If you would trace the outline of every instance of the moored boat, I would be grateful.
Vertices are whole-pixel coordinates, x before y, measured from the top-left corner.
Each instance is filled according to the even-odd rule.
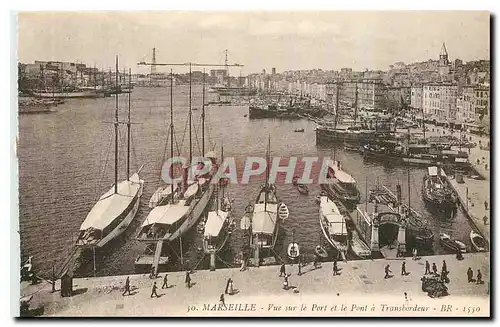
[[[337,250],[340,257],[345,260],[348,247],[348,233],[344,216],[339,210],[335,203],[326,196],[322,196],[320,200],[319,219],[321,229],[329,244],[336,250]]]
[[[218,190],[216,193],[217,197],[214,202],[214,207],[208,212],[206,222],[205,220],[203,235],[203,249],[205,254],[217,253],[223,249],[227,242],[232,232],[233,224],[233,217],[231,211],[231,205],[230,200],[226,197],[218,198]]]
[[[300,254],[300,249],[299,245],[294,239],[295,232],[293,230],[292,237],[292,242],[288,244],[287,252],[288,258],[293,261],[297,260],[299,258]]]
[[[326,258],[328,257],[328,253],[327,252],[321,245],[317,245],[315,248],[315,254],[320,257],[322,258]]]
[[[127,180],[122,181],[118,181],[118,128],[119,124],[118,117],[118,101],[116,101],[115,112],[115,151],[114,184],[107,192],[102,195],[94,205],[81,225],[79,234],[76,241],[76,246],[95,249],[103,246],[123,233],[133,220],[137,212],[142,194],[144,181],[140,179],[139,175],[142,167],[134,174],[130,176],[130,129],[131,125],[130,120],[130,104],[127,124],[128,134],[127,141],[128,145],[127,158]],[[115,65],[118,67],[118,57]]]
[[[349,174],[342,169],[343,168],[341,162],[335,160],[331,160],[328,166],[328,177],[330,182],[327,184],[321,184],[321,186],[327,193],[331,198],[335,198],[339,200],[344,203],[347,207],[351,207],[356,205],[360,200],[360,195],[359,191],[357,187],[356,180]]]
[[[449,209],[456,205],[457,198],[454,192],[451,187],[446,180],[446,176],[443,170],[440,167],[432,166],[428,167],[427,174],[423,177],[422,192],[422,196],[425,202],[438,208],[443,209]]]
[[[456,253],[459,251],[462,253],[466,253],[466,245],[462,242],[451,238],[448,234],[444,233],[440,233],[439,239],[440,238],[441,245],[449,250],[454,253]]]
[[[481,235],[474,231],[471,231],[470,234],[470,240],[472,244],[475,251],[480,252],[485,252],[488,250],[488,246],[486,241],[485,240]]]
[[[304,195],[308,195],[309,194],[309,190],[307,186],[304,184],[297,184],[297,189],[299,192],[300,193]]]

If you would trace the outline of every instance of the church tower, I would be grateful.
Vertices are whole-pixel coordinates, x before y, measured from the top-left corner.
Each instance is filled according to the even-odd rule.
[[[445,43],[443,42],[441,50],[439,57],[439,65],[440,67],[447,66],[449,65],[448,54],[446,48]]]

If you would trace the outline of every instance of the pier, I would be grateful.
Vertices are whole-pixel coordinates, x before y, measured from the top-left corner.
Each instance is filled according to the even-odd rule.
[[[407,258],[350,261],[346,263],[339,261],[340,275],[332,276],[332,262],[322,263],[321,268],[314,269],[311,263],[302,268],[302,275],[298,276],[298,265],[286,265],[286,273],[291,275],[288,280],[292,289],[284,290],[282,283],[283,279],[279,277],[279,266],[254,267],[241,272],[238,268],[197,271],[191,275],[192,287],[188,289],[184,283],[185,272],[168,272],[168,288],[162,288],[164,273],[154,280],[149,278],[147,274],[130,276],[131,295],[122,296],[126,276],[114,276],[73,279],[73,297],[61,297],[59,281],[56,286],[57,292],[51,293],[51,284],[28,285],[25,281],[21,286],[21,297],[33,295],[29,308],[43,307],[43,315],[50,316],[217,316],[270,315],[283,316],[297,314],[297,312],[285,312],[284,306],[307,304],[309,309],[301,314],[316,316],[339,316],[345,313],[311,309],[312,305],[344,303],[351,309],[353,304],[372,303],[379,304],[382,297],[388,304],[401,305],[441,305],[462,302],[467,299],[469,304],[482,307],[479,315],[489,315],[489,253],[464,253],[464,260],[458,262],[453,255],[446,255],[423,257],[418,260]],[[450,283],[446,284],[450,295],[445,297],[432,299],[422,291],[420,279],[424,274],[426,260],[440,267],[445,259],[449,272]],[[224,291],[228,277],[234,281],[235,295],[225,295],[226,306],[239,305],[241,310],[228,311],[206,309],[218,304],[219,298]],[[484,284],[468,283],[466,271],[468,267],[472,268],[475,276],[479,268],[483,276]],[[159,298],[150,298],[152,282],[157,282]],[[384,279],[384,267],[390,263],[392,278]],[[400,272],[403,259],[409,274],[403,277]],[[255,311],[248,311],[241,308],[246,305],[256,305]],[[283,306],[282,310],[269,309],[269,305]],[[429,315],[443,314],[438,311],[430,310]],[[454,315],[465,314],[456,311]],[[405,291],[409,298],[405,301]],[[355,314],[367,314],[362,312]]]

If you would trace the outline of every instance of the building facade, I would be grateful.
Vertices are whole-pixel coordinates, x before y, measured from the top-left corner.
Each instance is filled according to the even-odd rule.
[[[434,83],[430,83],[423,86],[423,111],[426,117],[426,118],[444,122],[449,120],[455,121],[457,118],[457,96],[458,88],[456,84]]]

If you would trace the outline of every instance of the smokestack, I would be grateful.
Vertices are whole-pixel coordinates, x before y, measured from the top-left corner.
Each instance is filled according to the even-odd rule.
[[[397,184],[396,188],[397,198],[397,202],[400,203],[401,203],[402,193],[401,185],[399,184]]]

